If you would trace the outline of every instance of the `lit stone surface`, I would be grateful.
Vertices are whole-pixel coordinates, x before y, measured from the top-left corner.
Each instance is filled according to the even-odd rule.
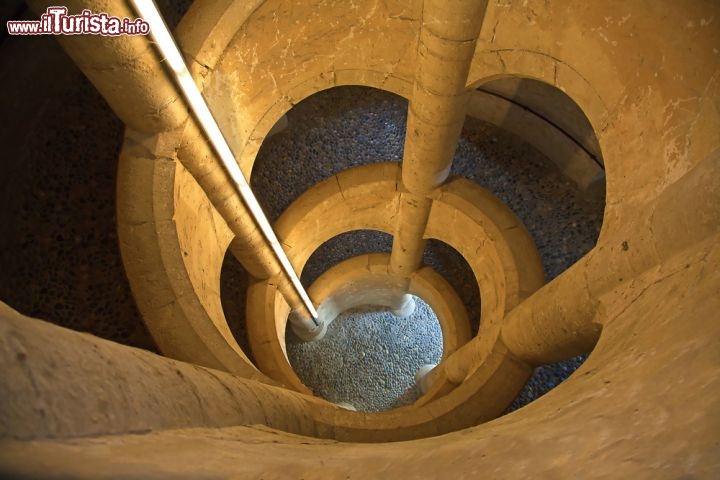
[[[4,309],[0,323],[0,475],[14,478],[717,478],[720,471],[720,379],[717,346],[720,340],[720,5],[702,0],[195,0],[178,28],[178,41],[248,176],[270,129],[292,106],[320,90],[343,85],[374,87],[412,99],[415,76],[438,79],[433,92],[447,91],[443,80],[459,77],[449,61],[454,53],[437,45],[460,38],[464,27],[436,13],[455,7],[487,7],[467,78],[459,78],[458,87],[486,88],[479,118],[504,126],[546,154],[571,182],[587,186],[586,195],[598,192],[592,177],[577,162],[602,153],[607,192],[600,235],[570,260],[563,242],[582,245],[572,221],[559,231],[553,222],[534,223],[521,215],[536,240],[551,281],[537,290],[515,276],[521,255],[500,256],[492,237],[505,239],[522,230],[516,221],[492,225],[491,236],[477,226],[484,220],[475,213],[470,224],[454,221],[463,212],[494,203],[456,180],[435,191],[429,224],[438,239],[444,233],[471,264],[483,290],[481,333],[439,364],[431,391],[414,405],[385,412],[354,412],[272,382],[253,367],[234,340],[220,302],[220,271],[229,247],[246,271],[264,280],[258,318],[283,318],[282,278],[262,276],[265,247],[242,213],[242,205],[223,195],[222,171],[212,168],[212,153],[191,123],[173,131],[184,109],[161,61],[142,37],[104,39],[87,35],[59,39],[127,129],[118,168],[117,229],[128,279],[144,321],[162,352],[175,360],[34,320]],[[8,174],[0,177],[4,185],[21,185],[19,171],[44,185],[54,173],[24,162],[25,153],[48,139],[39,119],[59,105],[83,103],[61,87],[69,78],[51,68],[63,53],[42,55],[32,38],[4,37],[0,58],[9,78],[24,80],[0,99],[7,128],[1,129]],[[371,226],[395,234],[384,193],[402,191],[402,183],[384,176],[374,202],[350,200],[357,177],[338,175],[332,200],[338,206],[330,224],[353,228],[353,221],[382,218]],[[558,388],[522,409],[498,418],[534,369],[592,351],[577,371]],[[3,268],[12,291],[42,292],[43,250],[49,242],[29,233],[21,244],[15,235],[2,235],[0,252],[19,258],[23,249],[39,253],[22,278]],[[511,173],[497,195],[520,215],[514,199],[545,208]],[[85,8],[127,14],[126,4],[102,0],[66,0],[73,12]],[[16,228],[22,200],[3,188],[3,226]],[[71,158],[78,147],[68,121],[54,131]],[[441,119],[450,102],[418,103],[422,113]],[[176,165],[176,157],[211,169],[196,179]],[[565,221],[575,213],[572,198],[559,197],[560,212],[552,212]],[[552,172],[540,170],[530,176],[532,185],[554,185]],[[58,274],[54,284],[83,291],[86,284]],[[23,186],[29,205],[56,206]],[[447,69],[418,60],[427,46]],[[588,122],[576,122],[565,95],[579,106]],[[39,16],[51,0],[28,0],[29,7]],[[79,211],[85,196],[74,193],[65,206]],[[442,142],[410,143],[413,149],[438,150]],[[284,335],[284,324],[270,323],[266,337]],[[127,334],[103,327],[92,330],[127,340]],[[321,231],[306,223],[301,230],[308,239]],[[7,45],[22,45],[19,55],[5,55]],[[112,273],[96,288],[111,292]],[[492,173],[491,164],[477,162],[477,172]],[[443,33],[442,38],[428,39],[420,29]],[[367,256],[371,274],[384,266]],[[562,231],[555,248],[543,242]],[[524,79],[538,81],[538,89],[523,87]],[[79,310],[64,317],[82,323]],[[112,321],[112,308],[98,317]]]

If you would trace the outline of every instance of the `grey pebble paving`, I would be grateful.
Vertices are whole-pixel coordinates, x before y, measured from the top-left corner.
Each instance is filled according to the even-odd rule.
[[[319,341],[303,343],[295,340],[292,335],[288,336],[288,353],[292,366],[306,385],[312,386],[315,394],[336,403],[347,402],[360,411],[381,411],[413,403],[420,395],[415,387],[414,376],[419,367],[427,363],[438,363],[442,354],[442,334],[435,314],[426,303],[418,298],[415,313],[405,318],[399,318],[381,308],[366,308],[349,310],[340,315],[329,325],[327,335]]]

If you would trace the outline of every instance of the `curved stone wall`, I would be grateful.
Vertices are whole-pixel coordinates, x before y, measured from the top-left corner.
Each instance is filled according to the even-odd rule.
[[[103,394],[100,387],[111,375],[172,375],[171,361],[150,355],[96,370],[43,350],[22,336],[41,340],[53,336],[49,328],[4,310],[3,363],[8,366],[1,399],[7,399],[0,463],[5,471],[25,476],[53,473],[92,478],[107,475],[158,477],[176,474],[333,477],[443,476],[592,476],[715,477],[720,470],[717,434],[720,429],[720,362],[717,355],[720,326],[715,320],[720,304],[720,114],[716,106],[720,81],[718,5],[700,0],[673,2],[489,2],[470,72],[469,90],[504,77],[532,78],[563,90],[583,111],[596,134],[606,171],[607,207],[599,243],[585,258],[539,290],[518,288],[517,306],[506,305],[493,343],[473,338],[438,367],[434,389],[417,405],[381,416],[348,412],[302,394],[258,383],[271,381],[250,364],[230,336],[219,306],[219,288],[203,274],[218,274],[231,235],[190,180],[182,184],[172,158],[210,155],[193,126],[152,136],[128,132],[123,156],[125,176],[118,195],[127,200],[143,194],[143,210],[133,211],[134,201],[119,216],[126,265],[142,312],[167,353],[256,380],[241,379],[182,364],[178,382],[188,393],[175,397],[147,386],[120,400]],[[308,4],[273,0],[252,3],[195,2],[177,33],[213,107],[247,175],[264,136],[293,103],[331,85],[359,83],[410,96],[421,5],[368,0],[348,9],[345,2]],[[516,382],[536,366],[593,349],[586,363],[559,388],[525,408],[490,422]],[[77,394],[53,373],[52,365],[63,365],[68,375],[98,396],[85,396],[82,411],[44,407],[50,393],[60,406]],[[134,422],[119,423],[105,411],[129,412],[128,398],[160,399],[168,404],[134,411]],[[65,332],[56,336],[69,354],[92,357],[93,342]],[[88,415],[88,429],[62,428],[64,415]],[[217,420],[229,412],[243,426],[229,427]],[[342,443],[327,443],[290,433],[332,438]],[[423,440],[365,445],[350,442],[383,442],[419,438]],[[129,435],[141,428],[158,429],[144,435]],[[271,291],[264,297],[273,303],[279,293]],[[116,436],[67,439],[87,434]],[[212,416],[204,412],[204,404],[214,404]],[[191,210],[182,200],[195,197]],[[181,380],[193,368],[193,381]],[[282,305],[272,316],[285,316]],[[257,422],[285,431],[257,427]]]

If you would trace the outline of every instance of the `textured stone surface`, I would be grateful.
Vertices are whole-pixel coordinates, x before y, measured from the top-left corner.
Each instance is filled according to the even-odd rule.
[[[451,473],[471,479],[481,473],[509,478],[535,476],[569,478],[714,478],[720,470],[716,432],[720,427],[716,343],[720,331],[717,322],[706,322],[718,308],[720,253],[717,234],[664,262],[663,269],[649,271],[635,279],[646,288],[639,289],[630,281],[611,293],[618,311],[608,312],[606,335],[579,373],[551,394],[524,409],[483,425],[429,439],[377,445],[332,442],[294,435],[261,427],[191,428],[124,435],[18,442],[7,439],[0,441],[0,471],[3,475],[34,478],[47,473],[75,478],[171,478],[178,475],[224,477],[235,475],[269,478],[325,478],[329,475],[342,478],[437,477]],[[674,292],[685,287],[688,305],[676,309]],[[211,378],[194,367],[194,382]],[[198,389],[200,399],[222,394]],[[155,366],[172,361],[146,358],[146,362]],[[226,384],[243,382],[223,375]],[[214,422],[196,415],[195,420],[202,424]],[[107,350],[121,350],[125,347],[109,345]],[[178,395],[174,401],[181,405],[185,400]],[[146,352],[133,357],[153,357]],[[691,375],[684,365],[694,366]],[[191,411],[200,413],[196,403]],[[188,421],[189,414],[177,416]],[[277,416],[284,410],[272,409]],[[72,331],[62,336],[77,336]]]
[[[169,431],[139,435],[4,444],[0,450],[2,475],[34,477],[44,474],[77,477],[249,476],[282,477],[540,477],[715,478],[720,470],[717,435],[720,425],[717,317],[719,278],[717,173],[720,118],[716,106],[719,89],[717,5],[701,1],[533,1],[490,3],[469,78],[472,85],[505,76],[538,78],[563,90],[582,107],[597,134],[607,170],[608,199],[601,240],[588,256],[527,301],[528,307],[509,317],[516,341],[525,335],[526,352],[540,358],[556,352],[557,340],[602,325],[602,335],[592,355],[566,383],[535,403],[493,422],[423,441],[376,445],[328,444],[258,429]],[[238,46],[215,79],[219,85],[236,80],[236,91],[246,95],[238,105],[249,117],[226,116],[241,123],[232,138],[259,146],[263,129],[252,131],[259,118],[273,123],[286,105],[323,86],[353,82],[386,86],[399,92],[412,71],[420,1],[406,7],[392,1],[356,3],[357,12],[341,3],[241,2],[254,10],[247,27],[237,16]],[[52,368],[18,369],[21,377],[56,381],[52,398],[78,409],[67,380],[83,380],[83,374],[54,377]],[[220,409],[229,391],[221,389],[174,395],[164,392],[159,398],[179,406],[188,400],[200,425],[208,422],[194,399],[205,396]],[[26,409],[42,406],[30,381],[14,400]],[[364,414],[339,411],[326,425],[342,439],[338,425]],[[437,426],[453,429],[452,421],[469,421],[472,410],[446,415]],[[95,367],[94,362],[71,362],[59,355],[72,372]],[[152,425],[158,409],[148,408],[134,418]],[[89,410],[73,415],[61,408],[57,412],[64,420],[86,420]],[[49,357],[9,355],[11,366]],[[253,145],[241,151],[242,163],[246,168],[255,158]],[[115,383],[111,373],[94,377],[103,385]],[[41,340],[38,350],[51,356],[58,353]],[[141,379],[150,384],[138,394],[153,392],[153,375]],[[382,415],[383,419],[399,418],[401,409]],[[442,401],[421,412],[437,414]],[[189,386],[169,373],[181,389]],[[25,418],[9,415],[21,427]],[[5,386],[21,386],[11,379]],[[76,352],[71,341],[66,352]]]

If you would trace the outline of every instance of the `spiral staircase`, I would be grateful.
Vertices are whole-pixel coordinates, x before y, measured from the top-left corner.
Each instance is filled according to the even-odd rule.
[[[410,2],[359,0],[355,2],[264,0],[246,2],[195,0],[173,32],[190,71],[247,179],[251,180],[259,150],[294,106],[322,90],[355,84],[391,92],[410,101],[402,162],[377,160],[330,174],[293,200],[272,225],[293,271],[300,275],[314,252],[334,237],[363,229],[392,235],[392,251],[363,253],[331,266],[306,288],[317,315],[310,311],[248,205],[241,197],[155,46],[145,37],[56,37],[126,127],[117,167],[117,234],[125,269],[136,304],[161,356],[28,318],[2,304],[0,470],[11,476],[127,477],[410,478],[493,476],[711,478],[720,472],[720,359],[718,355],[720,294],[720,29],[720,8],[712,2],[598,2],[429,0]],[[412,308],[412,295],[422,298],[436,314],[443,334],[442,360],[419,376],[424,393],[414,404],[382,412],[356,412],[313,395],[287,361],[286,330],[308,342],[317,341],[340,313],[362,305],[383,306],[402,316]],[[460,131],[468,115],[507,129],[545,154],[561,173],[589,196],[605,194],[605,214],[597,244],[583,258],[548,282],[533,238],[507,204],[474,182],[449,175]],[[429,240],[449,245],[469,264],[481,298],[479,318],[469,319],[465,302],[449,280],[422,261]],[[220,280],[226,255],[234,256],[251,278],[244,300],[248,347],[242,348],[229,326],[221,297]],[[588,359],[568,380],[538,401],[501,417],[536,368],[586,354]],[[77,0],[67,3],[71,12],[86,8],[132,18],[137,14],[125,3]],[[33,0],[27,3],[39,15],[51,4]]]

